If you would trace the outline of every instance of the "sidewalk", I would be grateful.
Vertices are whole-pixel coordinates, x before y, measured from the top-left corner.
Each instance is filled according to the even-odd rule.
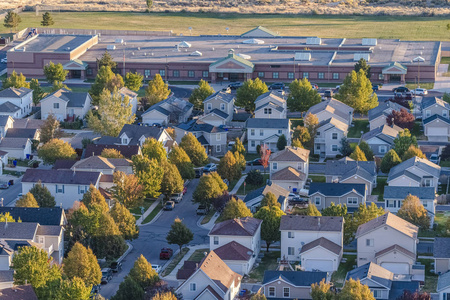
[[[188,246],[189,250],[181,260],[178,264],[172,271],[170,274],[164,277],[161,277],[165,280],[177,280],[176,277],[177,271],[184,265],[184,261],[185,261],[190,258],[190,257],[196,250],[200,249],[204,249],[208,248],[209,250],[209,244],[200,244],[202,245]],[[168,265],[169,265],[169,263],[165,264]],[[174,256],[175,258],[175,253]]]
[[[240,187],[244,182],[247,176],[248,175],[243,175],[239,180],[234,187],[232,191],[230,191],[230,193],[231,195],[236,194]]]
[[[160,202],[162,200],[161,195],[155,202],[150,205],[150,206],[144,213],[136,222],[137,227],[138,226],[141,226],[143,221],[144,221],[147,216],[153,211]],[[155,216],[152,221],[152,222],[156,220],[158,216]],[[147,225],[151,223],[148,223],[144,225]]]
[[[214,226],[217,219],[219,218],[220,214],[221,213],[216,212],[213,217],[212,217],[208,223],[202,225],[201,222],[203,220],[204,216],[202,218],[201,217],[197,223],[197,226],[201,228],[203,228],[207,230],[211,230]]]

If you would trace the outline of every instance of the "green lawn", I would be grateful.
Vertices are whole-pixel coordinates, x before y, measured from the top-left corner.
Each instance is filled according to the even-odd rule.
[[[433,89],[434,87],[434,83],[426,82],[428,83],[422,83],[421,81],[420,86],[420,88],[424,88],[428,90]],[[406,87],[412,90],[418,87],[417,83],[408,83],[407,82]]]
[[[255,185],[245,184],[247,185],[242,184],[239,188],[236,194],[239,195],[244,195],[248,194],[248,193],[266,185],[266,183],[269,178],[269,174],[263,174],[263,183],[260,185]]]
[[[142,207],[144,208],[144,212],[148,209],[155,200],[156,199],[152,199],[146,198],[143,203]],[[141,215],[141,207],[135,207],[137,208],[130,209],[130,212],[134,214],[138,214]]]
[[[419,262],[423,265],[425,265],[425,283],[423,289],[423,291],[430,293],[434,293],[436,292],[438,276],[433,273],[429,272],[434,268],[430,265],[435,261],[432,259],[418,259],[418,263]]]
[[[334,284],[334,285],[338,287],[342,287],[345,280],[346,275],[349,271],[354,269],[353,265],[356,265],[356,260],[357,256],[355,255],[343,255],[343,258],[346,258],[347,260],[345,263],[341,262],[339,266],[337,271],[332,274],[332,276],[331,280]]]
[[[349,129],[347,136],[349,138],[360,138],[361,136],[361,131],[364,132],[364,133],[369,131],[369,121],[367,120],[356,120],[358,119],[354,120],[353,121],[354,126]]]
[[[189,248],[185,247],[186,248],[182,248],[181,252],[178,253],[173,259],[161,275],[164,276],[165,276],[169,275],[178,264],[189,251]]]
[[[264,252],[264,256],[262,259],[260,264],[250,272],[248,280],[248,282],[261,282],[263,278],[264,274],[264,271],[269,270],[276,270],[277,266],[278,266],[277,262],[277,258],[279,258],[282,252],[278,251],[271,251],[269,252]]]
[[[152,221],[155,216],[160,212],[163,207],[163,204],[160,202],[153,210],[144,220],[142,223],[142,224],[146,224]]]
[[[422,125],[421,126],[421,122],[415,122],[414,125],[413,130],[412,128],[411,133],[414,137],[415,135],[417,139],[426,139],[421,129]]]
[[[258,153],[245,153],[244,158],[245,156],[246,161],[250,161],[256,159],[256,158],[260,158],[261,155]]]
[[[388,16],[343,16],[321,15],[273,14],[236,14],[214,13],[190,13],[186,12],[174,13],[142,13],[120,12],[53,12],[52,16],[55,24],[48,28],[72,28],[95,29],[128,30],[162,30],[166,31],[173,30],[174,35],[182,34],[189,35],[188,27],[193,27],[192,35],[225,33],[225,27],[230,27],[228,34],[239,35],[259,25],[264,26],[281,35],[287,35],[298,36],[300,31],[302,36],[318,36],[324,38],[362,38],[366,37],[387,39],[396,38],[404,40],[450,40],[447,29],[448,17]],[[20,14],[22,20],[19,29],[27,27],[41,27],[42,14],[36,16],[36,12],[25,12]],[[1,32],[8,33],[9,29],[2,27]]]
[[[450,57],[442,57],[441,60],[441,64],[450,64]]]
[[[204,253],[207,252],[208,254],[209,250],[210,249],[206,248],[204,249],[198,249],[194,251],[194,253],[186,260],[192,261],[199,262],[205,257]]]
[[[10,175],[18,177],[22,176],[25,173],[23,172],[17,171],[3,170],[3,174],[6,175]]]
[[[322,183],[326,182],[326,180],[325,176],[311,175],[309,175],[308,178],[312,179],[313,182],[324,182]]]
[[[211,209],[204,217],[201,222],[201,225],[208,223],[214,215],[216,211],[213,209]]]
[[[374,188],[372,192],[372,195],[379,195],[382,197],[378,198],[381,200],[384,193],[384,188],[386,184],[387,180],[387,177],[382,177],[378,176],[377,179],[377,187]]]
[[[440,166],[443,167],[450,167],[450,160],[441,160],[440,162]]]

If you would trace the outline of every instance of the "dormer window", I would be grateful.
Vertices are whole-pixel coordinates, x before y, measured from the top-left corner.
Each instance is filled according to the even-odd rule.
[[[123,145],[127,145],[128,143],[128,139],[126,138],[122,138],[122,143]]]

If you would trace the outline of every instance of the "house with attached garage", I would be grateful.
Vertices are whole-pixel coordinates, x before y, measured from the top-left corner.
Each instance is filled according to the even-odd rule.
[[[260,205],[261,200],[263,199],[266,194],[270,192],[275,195],[279,204],[280,202],[280,209],[284,211],[287,209],[288,204],[288,200],[290,192],[282,187],[270,181],[270,183],[263,187],[257,189],[248,193],[244,199],[244,203],[249,207],[252,212],[256,212],[256,210]]]
[[[325,171],[326,183],[348,183],[359,184],[361,183],[366,185],[367,195],[371,195],[373,188],[375,188],[377,183],[377,178],[376,165],[374,161],[356,161],[347,157],[345,157],[339,160],[329,160],[326,162]]]
[[[214,251],[210,251],[206,256],[199,264],[198,268],[174,291],[183,295],[183,299],[190,300],[198,299],[199,300],[233,300],[240,290],[242,275],[239,274],[231,270],[220,258]]]
[[[89,93],[83,92],[73,92],[63,88],[56,91],[48,95],[40,101],[41,105],[41,119],[46,120],[48,116],[52,114],[60,121],[66,121],[64,120],[72,121],[78,118],[83,119],[91,108],[92,99]]]
[[[289,119],[279,119],[275,120],[268,118],[251,118],[246,121],[247,136],[248,144],[247,148],[249,153],[256,153],[257,145],[267,145],[272,152],[278,152],[277,144],[278,140],[281,135],[285,136],[287,141],[287,145],[290,145],[291,139],[291,123]]]
[[[366,204],[366,184],[332,183],[317,183],[313,182],[310,184],[309,193],[310,203],[313,203],[320,210],[329,207],[333,203],[337,205],[339,204],[346,205],[348,209],[348,212],[353,212],[357,210],[360,204]]]
[[[318,270],[326,272],[333,272],[337,270],[343,253],[343,229],[344,221],[343,217],[318,216],[289,215],[281,216],[280,228],[281,234],[281,261],[297,262],[300,261],[302,268],[307,271]]]
[[[353,118],[353,113],[354,109],[338,100],[331,98],[331,99],[323,101],[313,106],[308,110],[307,114],[310,113],[316,115],[318,119],[319,123],[327,120],[333,118],[349,126],[351,125]]]
[[[450,271],[450,237],[436,237],[434,240],[433,248],[434,266],[434,270],[435,274],[442,274],[446,273]],[[450,290],[449,293],[450,295]]]
[[[387,182],[389,186],[405,186],[428,187],[434,187],[436,193],[437,191],[438,183],[441,170],[441,167],[433,163],[428,160],[417,157],[413,157],[399,164],[391,169],[388,175]]]
[[[439,98],[435,97],[424,97],[422,100],[421,106],[422,112],[422,119],[425,120],[430,117],[434,115],[439,115],[443,117],[449,119],[450,104],[443,100]]]
[[[370,131],[371,131],[377,128],[382,127],[387,124],[387,119],[386,121],[387,116],[391,114],[393,110],[394,111],[400,111],[400,110],[405,108],[405,107],[397,103],[387,100],[389,101],[380,102],[378,106],[370,110],[369,109],[368,115]]]
[[[286,100],[273,91],[271,91],[263,94],[258,97],[255,101],[255,109],[254,113],[256,118],[284,119],[288,118],[287,117],[287,107]]]
[[[233,271],[242,275],[249,274],[259,254],[261,246],[261,228],[262,220],[257,219],[250,217],[228,220],[215,224],[208,234],[210,238],[210,250],[215,252],[218,257]]]
[[[7,131],[11,128],[13,128],[15,120],[10,116],[8,116],[0,115],[0,138],[2,138],[6,136]]]
[[[0,115],[8,115],[15,118],[24,118],[32,112],[33,98],[33,90],[28,88],[23,87],[19,88],[10,87],[0,91]]]
[[[210,124],[214,126],[228,125],[232,121],[234,112],[234,108],[235,96],[225,92],[219,91],[209,96],[203,101],[204,109],[204,115],[199,118],[203,122]]]
[[[385,208],[393,213],[397,213],[401,207],[405,198],[409,195],[417,196],[424,207],[428,211],[431,218],[433,219],[435,214],[435,209],[437,202],[437,196],[434,187],[428,187],[406,186],[385,186],[384,191],[383,197],[385,201]]]
[[[394,144],[394,140],[396,139],[398,135],[403,129],[395,125],[390,126],[386,124],[383,125],[367,132],[362,135],[361,140],[365,140],[372,150],[375,156],[379,157],[383,157],[389,150],[393,148]]]
[[[418,237],[418,227],[404,220],[389,212],[368,222],[359,226],[356,233],[355,237],[357,241],[357,265],[361,266],[366,264],[372,262],[384,268],[397,275],[409,276],[414,280],[424,280],[424,273],[416,264]]]
[[[27,159],[27,156],[31,155],[32,151],[32,143],[30,139],[28,138],[13,138],[5,137],[0,140],[0,151],[3,151],[8,153],[8,157],[11,158],[20,159],[22,160]]]
[[[129,97],[128,98],[132,107],[132,110],[133,114],[136,114],[138,106],[138,102],[137,98],[138,94],[136,92],[132,91],[126,87],[123,87],[117,91],[122,97],[122,101],[125,97]]]
[[[323,280],[328,283],[328,276],[327,272],[311,272],[305,271],[301,272],[291,271],[277,271],[267,270],[264,272],[264,276],[260,292],[268,299],[286,299],[284,298],[293,299],[312,299],[311,294],[311,285],[320,283]]]
[[[322,121],[318,123],[316,135],[314,139],[314,154],[319,155],[322,157],[335,157],[340,154],[339,150],[341,146],[341,142],[342,138],[347,136],[349,125],[333,117]]]
[[[309,155],[310,151],[302,148],[286,146],[285,149],[271,154],[269,159],[270,169],[270,181],[278,185],[291,192],[299,192],[304,188],[309,172]]]
[[[418,281],[412,281],[397,277],[394,273],[372,262],[370,262],[356,268],[353,270],[348,272],[345,280],[348,281],[349,279],[358,280],[364,285],[367,285],[371,291],[375,299],[382,299],[395,300],[402,295],[405,290],[413,293],[420,290]]]
[[[447,142],[450,134],[450,122],[449,118],[450,104],[436,97],[429,97],[422,99],[422,120],[424,128],[424,133],[427,137],[429,141],[440,141]]]
[[[172,95],[166,99],[153,105],[142,114],[142,123],[150,125],[159,124],[165,126],[169,124],[177,124],[187,122],[191,115],[193,110],[193,104],[185,100],[176,97]]]
[[[450,298],[450,272],[449,272],[439,275],[438,279],[437,288],[437,292],[439,295],[439,300],[449,300]]]

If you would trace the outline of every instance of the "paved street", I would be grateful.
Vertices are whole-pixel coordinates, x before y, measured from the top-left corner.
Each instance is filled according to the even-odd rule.
[[[3,198],[3,206],[6,206],[15,200],[19,193],[23,192],[22,191],[21,178],[16,178],[18,179],[14,179],[14,185],[11,186],[7,189],[1,189],[0,192],[0,198]]]

